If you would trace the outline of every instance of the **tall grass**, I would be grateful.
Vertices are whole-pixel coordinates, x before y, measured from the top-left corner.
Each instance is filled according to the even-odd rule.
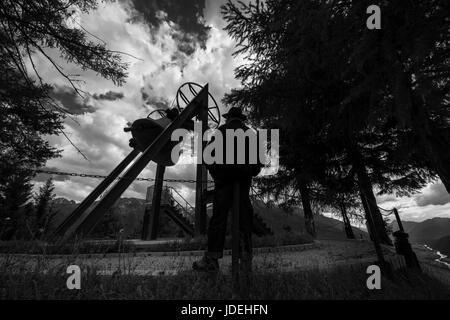
[[[0,278],[0,299],[161,299],[165,300],[178,299],[231,299],[231,281],[228,275],[220,273],[212,275],[188,272],[174,276],[139,276],[128,274],[115,273],[111,276],[98,275],[95,268],[85,268],[81,278],[81,290],[67,290],[66,285],[66,280],[68,276],[63,268],[56,268],[46,274],[38,271],[8,272],[8,268],[2,267]],[[278,273],[256,273],[251,276],[250,299],[280,299],[284,300],[311,299],[450,299],[449,287],[426,275],[404,271],[397,273],[394,279],[382,278],[382,290],[368,290],[366,286],[367,275],[365,266],[358,266],[333,268],[328,270],[314,270]]]

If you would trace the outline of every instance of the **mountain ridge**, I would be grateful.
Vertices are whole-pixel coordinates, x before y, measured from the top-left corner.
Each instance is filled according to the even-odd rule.
[[[292,212],[288,212],[276,206],[267,205],[261,201],[254,201],[254,210],[273,231],[277,236],[287,232],[301,233],[305,233],[303,211],[299,208],[294,209]],[[125,236],[139,238],[142,225],[142,221],[145,208],[145,200],[136,198],[119,198],[111,209],[113,214],[120,222],[123,227]],[[315,215],[315,222],[316,228],[318,235],[318,239],[346,239],[343,221],[321,215]],[[60,197],[53,200],[53,207],[58,213],[53,224],[57,225],[63,221],[76,207],[80,203]],[[161,236],[175,236],[180,235],[178,228],[166,215],[161,214]],[[362,238],[367,239],[368,237],[366,232],[353,226],[354,235],[358,239]]]

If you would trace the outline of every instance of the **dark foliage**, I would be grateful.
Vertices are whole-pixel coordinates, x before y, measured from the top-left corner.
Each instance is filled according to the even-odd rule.
[[[367,216],[382,240],[388,243],[384,222],[375,200],[374,187],[380,193],[410,194],[424,186],[438,174],[444,182],[450,161],[445,161],[449,148],[443,149],[448,140],[448,84],[448,54],[449,26],[445,15],[449,5],[444,1],[387,1],[382,4],[383,30],[369,31],[365,25],[369,1],[300,1],[284,0],[278,1],[253,2],[249,4],[229,2],[221,8],[227,23],[226,30],[239,43],[235,54],[244,54],[248,62],[236,69],[236,76],[242,81],[243,87],[233,91],[223,99],[226,103],[247,109],[255,125],[280,129],[280,170],[277,177],[263,180],[261,190],[286,189],[300,192],[304,209],[311,200],[328,204],[335,198],[334,205],[339,208],[343,198],[355,204],[358,195]],[[421,124],[415,112],[422,109]],[[421,90],[419,84],[418,75],[424,84]]]
[[[52,86],[46,82],[51,79],[43,79],[38,72],[35,61],[38,56],[42,58],[63,77],[78,95],[84,94],[79,84],[82,80],[76,75],[67,74],[61,65],[55,61],[50,52],[58,52],[64,61],[78,65],[83,70],[93,70],[103,77],[111,80],[118,85],[124,83],[126,66],[121,60],[120,52],[108,50],[104,44],[90,41],[84,28],[80,25],[74,25],[70,23],[77,11],[85,13],[97,8],[97,0],[80,0],[70,1],[48,0],[5,0],[0,3],[0,211],[12,219],[19,214],[12,211],[18,209],[18,204],[10,204],[9,192],[29,189],[29,183],[35,169],[42,166],[48,159],[59,156],[59,151],[49,145],[43,136],[55,134],[62,134],[68,139],[63,130],[63,119],[71,115],[51,98]],[[21,182],[25,184],[20,188],[16,185]],[[21,201],[26,202],[29,197],[23,197]]]

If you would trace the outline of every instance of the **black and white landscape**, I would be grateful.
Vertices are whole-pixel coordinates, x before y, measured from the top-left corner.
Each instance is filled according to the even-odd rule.
[[[450,2],[445,0],[330,1],[326,0],[3,0],[0,4],[0,299],[161,299],[165,300],[246,299],[287,300],[310,299],[450,299],[450,96]],[[207,248],[206,230],[213,213],[214,183],[205,166],[196,166],[199,152],[190,161],[173,165],[163,164],[157,156],[169,156],[170,141],[162,145],[165,132],[191,109],[196,111],[176,126],[192,131],[194,120],[201,120],[200,105],[215,111],[217,119],[205,110],[204,124],[214,128],[226,122],[223,115],[236,106],[252,129],[279,130],[279,153],[271,155],[272,174],[254,176],[250,193],[252,207],[253,263],[248,282],[237,290],[233,280],[237,270],[232,258],[233,222],[229,214],[224,257],[218,264],[220,272],[213,278],[194,272],[191,267]],[[382,288],[367,286],[370,266],[380,266]],[[80,270],[82,288],[66,279]],[[134,124],[142,119],[154,126],[151,130]],[[146,129],[145,146],[135,133]],[[136,163],[149,154],[148,161],[140,167]],[[183,145],[186,152],[195,147]],[[155,145],[155,153],[146,153]]]

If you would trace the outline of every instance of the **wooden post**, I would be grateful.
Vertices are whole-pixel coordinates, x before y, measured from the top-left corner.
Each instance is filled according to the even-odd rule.
[[[235,181],[233,185],[233,195],[232,218],[232,292],[233,298],[240,298],[240,277],[239,273],[240,265],[239,261],[240,241],[239,209],[240,205],[240,201],[239,197],[240,191],[240,186],[238,181]]]
[[[393,211],[395,215],[397,222],[399,230],[393,233],[395,238],[394,245],[397,253],[403,255],[404,259],[405,259],[406,267],[415,269],[421,272],[421,269],[419,261],[410,244],[408,240],[408,234],[404,230],[398,211],[395,207]]]
[[[152,200],[150,211],[146,210],[143,220],[142,240],[146,240],[149,239],[154,240],[157,238],[159,229],[159,224],[160,208],[162,191],[164,175],[165,170],[165,166],[158,164],[156,170],[155,182],[153,191]]]
[[[195,235],[197,236],[206,234],[206,200],[205,198],[207,186],[207,171],[206,167],[203,163],[203,151],[205,147],[207,142],[203,140],[203,136],[208,127],[208,100],[205,100],[198,117],[201,121],[202,129],[201,135],[198,142],[201,146],[200,150],[197,150],[196,180],[196,188],[195,211]],[[201,163],[199,163],[199,159],[201,159]]]
[[[398,210],[395,208],[394,207],[393,211],[395,215],[397,221],[398,227],[401,232],[404,232],[404,230],[401,220],[399,216]]]

